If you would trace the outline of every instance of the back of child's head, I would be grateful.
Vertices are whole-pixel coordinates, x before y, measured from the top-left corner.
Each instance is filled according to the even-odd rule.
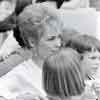
[[[53,96],[62,98],[66,98],[72,96],[80,95],[83,92],[84,88],[84,83],[83,72],[80,66],[80,55],[74,50],[70,48],[66,48],[68,49],[61,49],[61,51],[60,51],[55,54],[51,56],[46,59],[43,65],[43,81],[44,89],[46,92],[48,96]]]

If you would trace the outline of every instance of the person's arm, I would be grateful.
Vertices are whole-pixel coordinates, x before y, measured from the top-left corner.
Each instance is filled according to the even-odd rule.
[[[78,8],[80,6],[81,0],[71,0],[68,2],[65,1],[62,5],[61,8],[66,9],[71,9]]]

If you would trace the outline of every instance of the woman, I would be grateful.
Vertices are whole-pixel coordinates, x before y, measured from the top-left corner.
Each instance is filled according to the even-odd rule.
[[[2,72],[1,70],[0,76],[1,76],[5,73],[6,73],[10,70],[15,66],[16,66],[16,62],[19,63],[22,61],[24,61],[26,57],[23,58],[23,54],[19,55],[20,51],[24,51],[23,52],[25,51],[23,50],[19,50],[19,48],[24,47],[24,43],[21,36],[20,35],[19,26],[15,23],[14,25],[12,24],[11,23],[12,27],[11,26],[9,30],[14,30],[6,33],[10,35],[9,36],[5,41],[0,50],[0,61],[2,61],[0,65],[1,66],[5,66],[1,68]],[[29,16],[27,14],[31,11],[32,13],[32,10],[35,12],[31,14],[33,14],[33,18],[34,17],[34,15],[37,20],[40,19],[36,16],[41,16],[42,19],[44,17],[46,9],[47,9],[47,11],[52,15],[50,16],[55,16],[56,18],[56,14],[55,14],[56,12],[54,8],[52,12],[51,9],[49,9],[42,6],[42,7],[39,6],[39,4],[37,8],[35,4],[34,6],[31,10],[31,7],[29,11],[27,11],[25,9],[24,13],[26,11],[28,13],[25,15],[25,16]],[[13,22],[12,21],[12,19],[11,17],[11,20],[9,20],[7,21],[8,23],[8,25],[7,25],[7,24],[5,21],[5,23],[3,27],[2,30],[3,28],[5,29],[1,31],[5,31],[3,33],[7,31],[9,29],[5,26],[6,24],[7,26],[10,25],[10,22],[9,21]],[[19,59],[22,59],[20,60],[18,60],[14,61],[13,59],[13,63],[10,59],[12,59],[14,57],[13,52],[16,52],[14,53],[18,52],[16,55],[15,53],[15,58],[16,56],[17,55]],[[62,26],[62,24],[60,27],[59,24],[60,25],[59,20],[57,24],[58,26],[59,27],[59,31],[61,31],[60,30]],[[4,72],[5,68],[7,69],[6,72]],[[26,49],[24,54],[28,51]],[[39,9],[39,7],[42,9],[40,11]],[[23,13],[22,17],[24,18],[24,15]],[[15,25],[16,27],[14,28],[13,26]],[[42,46],[44,44],[41,44],[41,48]],[[0,35],[4,35],[6,34],[2,34]],[[39,12],[38,14],[38,9],[39,10]],[[16,19],[16,17],[13,17],[14,18]],[[42,51],[44,52],[43,48]],[[58,33],[63,33],[61,32],[60,32]],[[8,17],[10,18],[10,16]],[[58,18],[56,19],[58,20]],[[14,21],[16,22],[16,20]],[[49,29],[48,31],[50,31]],[[13,36],[14,34],[14,38]],[[34,11],[33,9],[34,8]],[[28,48],[28,45],[27,46]]]
[[[39,5],[35,5],[34,8],[31,4],[30,6],[26,7],[22,13],[19,16],[17,21],[20,34],[21,39],[22,38],[24,45],[23,49],[29,49],[29,47],[32,51],[32,55],[33,57],[26,60],[17,66],[5,75],[0,79],[0,95],[5,97],[7,99],[15,99],[15,98],[20,96],[20,95],[29,93],[30,94],[34,95],[41,94],[41,92],[44,93],[41,86],[41,70],[42,64],[45,58],[50,55],[54,53],[59,50],[61,42],[60,37],[61,31],[63,30],[59,29],[60,25],[62,25],[60,21],[57,16],[48,11],[48,9],[43,8]],[[45,52],[41,52],[42,48]],[[43,14],[44,16],[41,15]],[[37,90],[40,89],[39,91]],[[46,52],[46,54],[44,53]],[[44,9],[46,10],[43,10]]]
[[[44,90],[46,91],[47,95],[47,97],[51,100],[81,100],[80,98],[82,94],[84,91],[84,86],[85,88],[84,81],[83,70],[81,69],[80,56],[76,51],[70,48],[65,48],[67,49],[62,49],[53,55],[49,57],[45,61],[43,65],[43,69],[42,73]]]

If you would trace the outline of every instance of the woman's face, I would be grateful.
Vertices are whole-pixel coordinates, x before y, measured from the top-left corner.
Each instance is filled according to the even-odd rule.
[[[61,40],[60,33],[51,33],[47,35],[42,38],[39,46],[39,54],[43,57],[49,56],[49,55],[58,50],[59,50],[59,49],[61,45]]]
[[[61,38],[59,33],[53,33],[55,34],[50,34],[47,36],[43,38],[43,42],[50,50],[55,51],[58,49],[59,49],[59,48],[61,45]]]
[[[51,23],[47,23],[47,25],[45,25],[45,35],[43,36],[42,41],[52,51],[56,51],[61,46],[61,29],[59,29],[59,27],[57,27],[57,22],[51,19]],[[59,23],[58,23],[59,24]],[[58,26],[59,26],[59,25]]]
[[[100,52],[96,51],[92,52],[88,52],[83,55],[83,59],[82,63],[83,67],[85,70],[86,74],[90,76],[95,75],[97,71],[100,66]]]

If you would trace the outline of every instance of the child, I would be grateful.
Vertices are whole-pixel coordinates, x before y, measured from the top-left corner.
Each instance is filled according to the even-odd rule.
[[[99,53],[100,47],[100,41],[98,40],[94,37],[87,35],[76,35],[75,37],[71,38],[69,43],[65,43],[67,44],[66,46],[67,48],[67,46],[72,48],[78,51],[82,56],[82,67],[85,72],[86,88],[86,92],[83,97],[84,97],[85,100],[89,99],[92,100],[90,99],[96,100],[98,98],[99,100],[99,96],[100,94],[96,94],[95,89],[99,91],[100,91],[99,86],[98,89],[96,85],[94,85],[98,79],[96,75],[98,71],[100,64],[100,51]]]
[[[31,52],[32,50],[32,57],[19,64],[18,65],[13,67],[14,68],[1,78],[0,79],[0,96],[4,96],[7,99],[15,99],[16,97],[20,97],[20,95],[23,95],[28,93],[33,95],[40,94],[41,94],[40,92],[44,90],[42,90],[40,88],[41,88],[41,76],[42,76],[41,72],[41,68],[44,60],[50,55],[54,53],[60,49],[61,41],[60,34],[61,36],[62,30],[60,26],[62,25],[62,24],[60,20],[58,20],[58,17],[50,12],[49,13],[48,9],[44,8],[39,5],[35,5],[33,8],[33,5],[29,5],[31,6],[26,7],[23,12],[19,15],[17,24],[19,29],[20,35],[24,44],[23,49],[30,49]],[[45,52],[41,52],[41,50],[43,51]],[[38,91],[39,88],[40,89],[41,90]]]

